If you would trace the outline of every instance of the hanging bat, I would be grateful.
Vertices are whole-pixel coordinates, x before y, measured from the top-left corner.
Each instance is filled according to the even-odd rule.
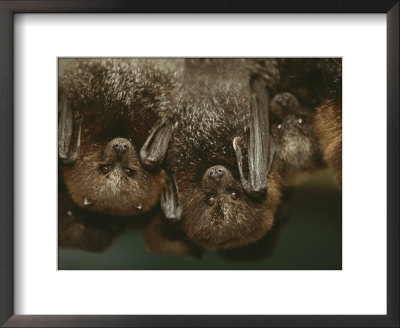
[[[282,92],[273,97],[270,104],[270,113],[271,131],[276,147],[275,160],[282,179],[282,183],[286,186],[290,186],[300,182],[312,172],[319,168],[323,167],[322,157],[319,146],[314,124],[315,118],[315,112],[310,108],[303,106],[294,95],[288,92]]]
[[[173,128],[172,110],[175,106],[179,87],[179,75],[182,60],[144,59],[77,59],[75,64],[69,67],[59,78],[59,160],[61,172],[71,198],[79,206],[92,211],[115,215],[132,216],[147,212],[157,204],[166,178],[164,171],[160,169],[165,155]]]
[[[341,59],[335,58],[287,58],[285,59],[248,59],[247,63],[251,70],[262,76],[270,93],[276,96],[275,100],[282,103],[282,93],[291,94],[290,101],[286,107],[292,107],[291,112],[300,119],[301,124],[294,124],[290,130],[284,129],[284,124],[279,125],[281,130],[278,134],[275,129],[279,124],[279,120],[286,121],[282,115],[276,120],[272,130],[277,139],[277,158],[284,158],[286,153],[292,153],[293,147],[303,148],[302,155],[297,157],[306,164],[304,160],[309,159],[309,168],[312,169],[327,166],[333,168],[337,181],[341,185],[341,162],[342,118],[341,114],[342,74]],[[275,105],[271,103],[271,113],[278,111],[273,107],[280,107],[274,99]],[[293,160],[286,161],[286,165],[292,166],[297,163]],[[307,143],[311,148],[307,156],[304,151]],[[292,137],[288,138],[283,137],[286,132],[291,132]],[[285,170],[285,161],[281,161],[281,170]],[[298,99],[297,104],[293,103],[294,99]],[[282,143],[287,144],[284,148]],[[292,179],[287,179],[291,183]]]
[[[274,220],[274,214],[280,199],[279,178],[273,164],[274,146],[270,135],[268,118],[269,94],[262,81],[249,75],[249,71],[240,59],[187,59],[184,80],[177,108],[178,125],[171,139],[165,163],[165,167],[170,177],[161,198],[161,205],[167,218],[177,223],[189,240],[205,249],[219,250],[238,247],[255,242],[263,237],[272,227]]]

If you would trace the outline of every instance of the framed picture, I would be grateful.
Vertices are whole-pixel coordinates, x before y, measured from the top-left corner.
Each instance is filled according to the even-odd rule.
[[[1,47],[1,155],[0,286],[0,323],[6,327],[55,326],[266,326],[270,327],[327,326],[398,326],[398,111],[398,49],[399,5],[397,1],[302,2],[294,1],[209,3],[93,1],[87,4],[71,1],[0,1]],[[284,150],[284,133],[298,133],[290,140],[303,140],[294,147],[301,150],[305,136],[322,135],[335,124],[331,121],[314,131],[307,113],[315,110],[317,122],[327,87],[331,94],[331,62],[340,66],[340,116],[340,176],[321,143],[312,163],[319,171],[291,192],[292,181],[302,180],[275,167],[289,167],[287,156],[283,165],[276,164]],[[216,233],[199,231],[209,214],[214,221],[218,212],[227,219],[231,202],[244,208],[233,216],[253,219],[251,233],[237,224],[226,229],[221,225]],[[274,208],[274,223],[257,220],[258,207],[273,206],[260,200],[260,184],[268,183],[267,199],[274,199],[275,172],[283,186],[280,207]],[[274,163],[256,182],[247,180],[247,173],[258,162],[250,140],[255,140],[274,153]],[[284,103],[296,112],[279,118],[274,110]],[[279,68],[279,87],[270,86],[271,67]],[[194,181],[198,170],[202,200],[196,204]],[[269,118],[256,111],[268,99]],[[264,119],[268,122],[267,134],[255,132]],[[212,128],[203,124],[207,101]],[[129,114],[142,106],[147,110],[143,115],[139,110],[133,123]],[[250,115],[238,113],[234,107],[250,109]],[[196,211],[201,211],[204,222],[197,223]],[[117,180],[119,197],[111,198]],[[165,111],[152,111],[156,101]],[[343,171],[342,162],[342,105],[343,109]],[[255,157],[242,169],[243,159]],[[125,103],[136,97],[143,103]],[[290,199],[290,215],[284,204]],[[261,156],[266,163],[273,157]]]

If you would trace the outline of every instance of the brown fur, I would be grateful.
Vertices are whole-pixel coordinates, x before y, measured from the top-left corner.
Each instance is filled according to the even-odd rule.
[[[329,167],[333,167],[338,183],[341,184],[341,127],[342,110],[341,106],[342,94],[342,60],[339,58],[292,58],[270,59],[257,58],[247,60],[247,64],[254,73],[262,76],[267,83],[267,87],[273,95],[282,92],[289,92],[299,99],[300,104],[310,108],[317,108],[315,116],[315,127],[317,143],[319,144],[323,159]]]
[[[328,99],[317,109],[316,120],[315,126],[319,137],[320,148],[322,149],[324,158],[326,162],[334,171],[337,182],[341,187],[342,181],[342,111],[341,104],[334,100]]]
[[[190,240],[203,248],[217,250],[232,248],[249,244],[258,240],[270,230],[274,221],[274,213],[280,200],[279,175],[275,166],[270,170],[267,195],[259,199],[249,198],[240,182],[237,162],[232,143],[235,137],[240,137],[242,141],[247,138],[250,121],[250,106],[251,100],[250,75],[241,59],[216,59],[207,61],[189,60],[178,109],[178,127],[172,138],[166,161],[168,173],[176,177],[182,211],[181,227]],[[211,187],[204,183],[208,170],[215,166],[223,166],[227,178],[222,185]],[[215,195],[215,204],[210,206],[207,199]],[[232,191],[238,195],[236,200],[231,198]]]
[[[167,222],[162,217],[162,213],[158,213],[158,215],[155,215],[147,226],[142,232],[142,235],[146,246],[146,250],[150,253],[154,253],[160,255],[177,255],[185,257],[200,257],[201,253],[201,249],[189,242],[184,234],[176,224]]]
[[[60,190],[58,196],[58,245],[63,248],[75,248],[87,251],[96,252],[102,252],[112,245],[116,237],[122,233],[125,229],[126,225],[124,221],[111,220],[107,217],[99,214],[83,210],[75,205],[65,190]]]
[[[81,146],[81,154],[87,154],[84,156],[80,156],[72,167],[68,166],[62,168],[63,175],[70,194],[76,204],[83,206],[85,197],[92,204],[85,206],[91,210],[116,215],[135,215],[147,212],[158,202],[166,177],[164,171],[153,172],[149,172],[144,169],[137,158],[137,155],[132,152],[131,157],[126,166],[135,171],[134,177],[130,177],[124,174],[122,166],[116,166],[115,169],[106,175],[102,174],[99,168],[103,162],[102,159],[103,145],[91,144],[85,141]]]
[[[78,157],[73,165],[61,167],[62,174],[71,197],[77,205],[93,211],[116,215],[132,216],[147,212],[156,205],[159,200],[166,176],[163,170],[149,170],[144,167],[139,159],[139,152],[157,121],[170,118],[177,99],[179,67],[180,60],[144,59],[80,59],[59,77],[59,94],[67,99],[68,105],[72,107],[75,119],[80,122],[82,129],[81,144]],[[123,142],[128,150],[120,157],[114,155],[113,148],[119,142]],[[109,172],[102,171],[104,166],[109,166]]]
[[[332,168],[335,174],[337,182],[341,187],[342,181],[342,61],[340,58],[324,59],[322,65],[324,76],[325,94],[323,102],[317,109],[315,124],[321,149],[325,160],[328,166]]]
[[[280,201],[280,189],[275,174],[271,173],[269,177],[268,193],[265,199],[257,200],[253,200],[246,195],[241,187],[240,183],[236,183],[236,188],[232,189],[239,195],[239,200],[230,200],[228,192],[224,197],[224,201],[211,207],[206,203],[207,199],[207,195],[194,184],[188,183],[187,178],[181,176],[176,179],[179,187],[181,198],[183,217],[182,228],[191,240],[204,248],[217,250],[233,248],[253,243],[260,239],[272,228],[274,221],[274,214]]]

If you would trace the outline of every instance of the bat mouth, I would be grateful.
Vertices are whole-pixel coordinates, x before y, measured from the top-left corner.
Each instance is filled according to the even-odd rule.
[[[85,197],[81,203],[81,207],[87,210],[100,213],[105,213],[109,215],[124,216],[130,216],[139,215],[146,212],[148,208],[148,206],[144,200],[140,196],[135,198],[131,197],[125,197],[116,194],[108,193],[108,194],[96,199]]]

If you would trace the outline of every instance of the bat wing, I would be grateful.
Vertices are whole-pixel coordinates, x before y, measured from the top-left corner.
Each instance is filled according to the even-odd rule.
[[[142,147],[140,151],[140,159],[143,165],[149,168],[155,168],[161,166],[168,148],[169,142],[174,128],[172,120],[162,120],[160,119],[155,125],[150,134],[148,138]]]
[[[237,161],[242,185],[246,192],[252,197],[262,197],[267,191],[268,185],[267,177],[272,164],[275,148],[270,132],[269,121],[269,93],[264,84],[260,79],[256,79],[252,84],[253,93],[251,99],[251,111],[250,134],[248,146],[248,156],[249,176],[246,178],[243,171],[243,158],[241,148],[238,143],[234,143],[234,149],[236,153]]]

